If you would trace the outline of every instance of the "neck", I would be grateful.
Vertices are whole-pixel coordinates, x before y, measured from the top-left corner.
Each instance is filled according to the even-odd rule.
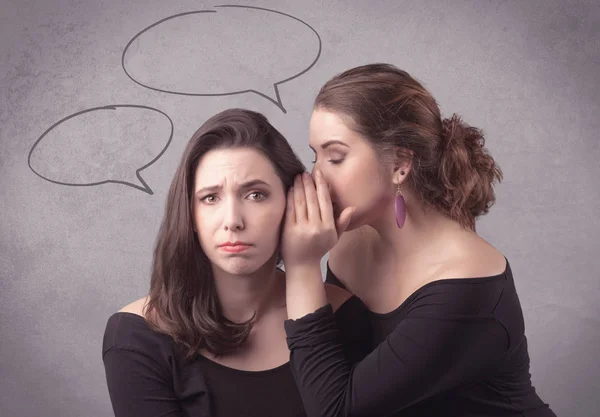
[[[441,213],[432,207],[425,207],[417,202],[416,198],[409,194],[405,194],[406,208],[406,221],[400,230],[396,224],[395,217],[394,200],[387,204],[385,209],[371,225],[379,235],[380,239],[374,250],[374,254],[379,262],[399,265],[411,260],[425,261],[429,258],[443,256],[442,252],[448,250],[446,237],[451,236],[458,232],[465,231],[460,224]]]
[[[254,315],[257,322],[268,310],[285,306],[285,280],[282,276],[282,272],[276,269],[276,258],[267,262],[254,273],[245,275],[233,275],[213,267],[213,273],[216,289],[223,315],[233,322],[241,322],[249,320]]]

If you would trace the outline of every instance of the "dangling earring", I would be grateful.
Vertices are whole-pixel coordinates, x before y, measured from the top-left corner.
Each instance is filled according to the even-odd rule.
[[[404,198],[400,190],[400,184],[398,184],[398,189],[396,194],[395,203],[395,211],[396,223],[398,228],[402,228],[405,222],[406,214],[406,207]]]

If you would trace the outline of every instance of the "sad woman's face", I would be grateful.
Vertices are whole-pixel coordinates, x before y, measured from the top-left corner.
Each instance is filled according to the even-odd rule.
[[[248,148],[214,149],[202,157],[195,172],[194,185],[193,222],[202,248],[214,267],[232,275],[245,275],[253,273],[275,256],[279,248],[280,230],[286,206],[286,194],[283,184],[270,160],[258,150]]]

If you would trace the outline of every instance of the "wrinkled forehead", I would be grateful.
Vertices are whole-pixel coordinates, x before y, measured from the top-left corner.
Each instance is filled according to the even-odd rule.
[[[235,187],[252,180],[260,180],[272,185],[276,185],[280,180],[271,161],[261,152],[257,150],[249,148],[227,148],[225,149],[217,149],[209,151],[201,158],[195,173],[195,188],[211,186]]]

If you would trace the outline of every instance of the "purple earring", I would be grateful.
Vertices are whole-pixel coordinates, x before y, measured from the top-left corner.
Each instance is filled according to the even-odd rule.
[[[406,214],[406,207],[404,198],[400,190],[400,186],[398,183],[398,189],[396,194],[395,203],[395,211],[396,223],[398,228],[402,228],[405,222]],[[403,171],[401,171],[401,175],[405,175]]]

